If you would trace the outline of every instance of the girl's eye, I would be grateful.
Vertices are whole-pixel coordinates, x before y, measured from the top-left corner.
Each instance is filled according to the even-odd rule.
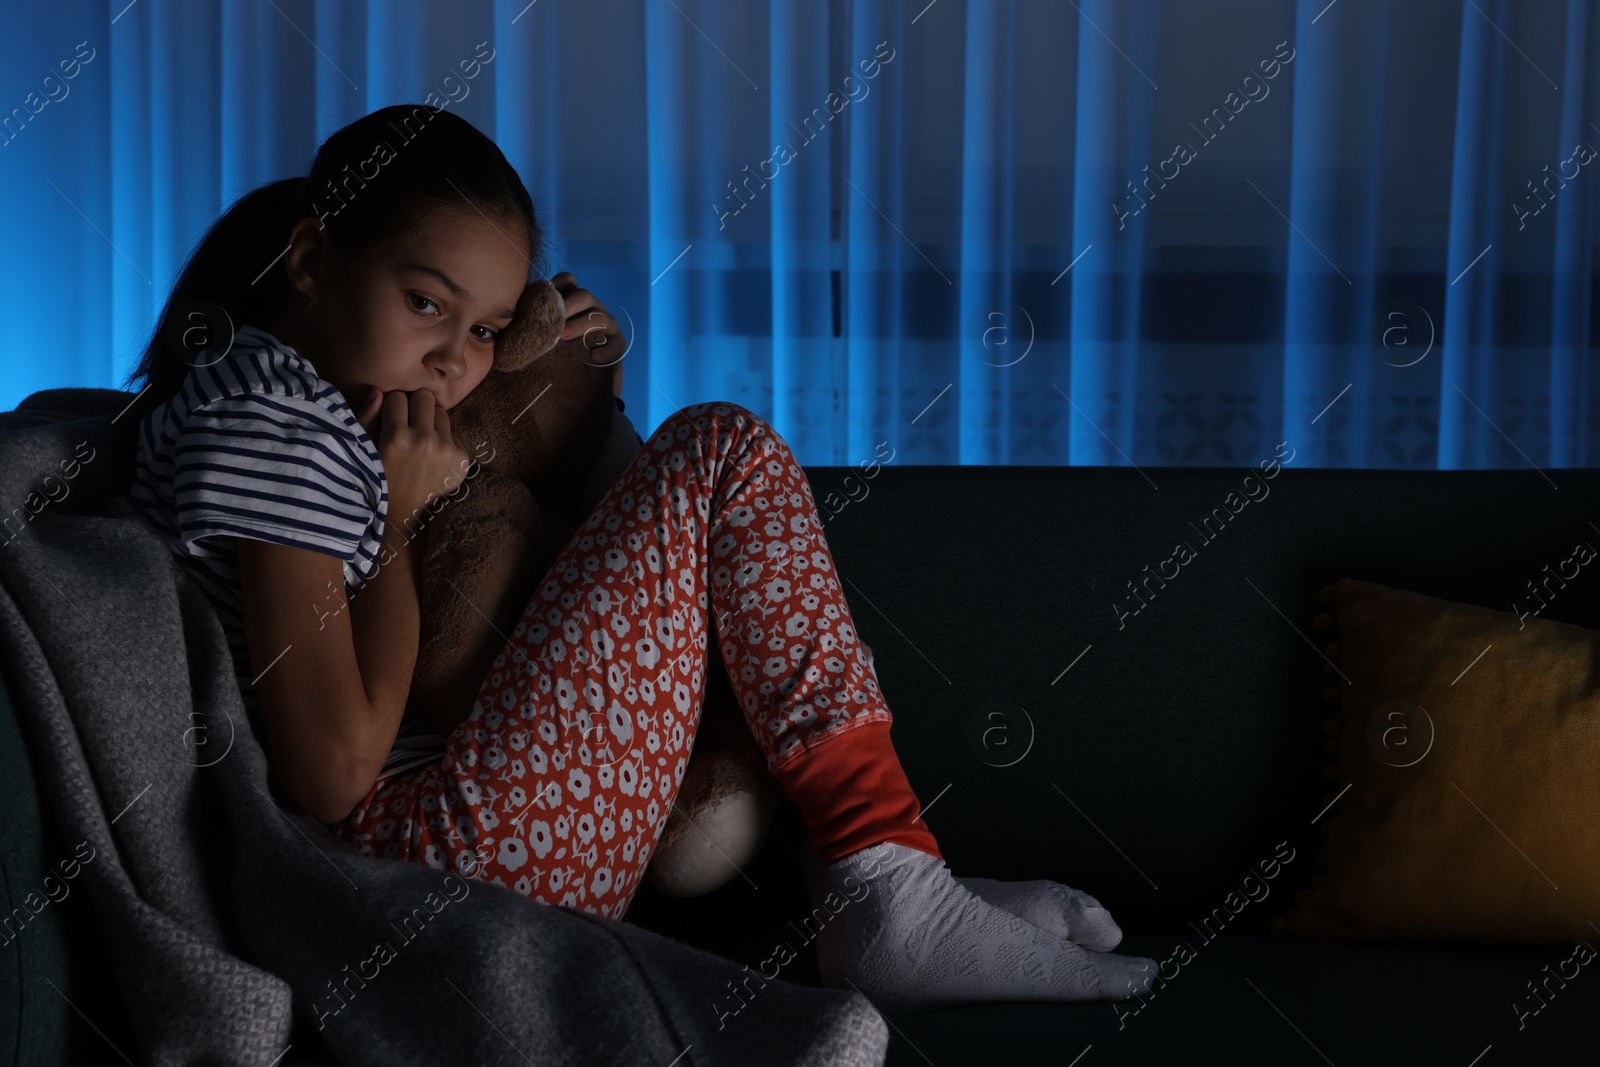
[[[428,314],[427,309],[418,307],[413,301],[420,301],[424,304],[436,309],[438,304],[429,298],[417,293],[407,293],[406,298],[411,309],[415,313],[422,315]],[[492,344],[497,339],[499,332],[483,326],[473,328],[484,330],[488,336],[480,336],[480,340]]]

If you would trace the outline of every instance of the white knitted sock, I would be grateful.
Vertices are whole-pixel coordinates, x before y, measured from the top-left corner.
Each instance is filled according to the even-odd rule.
[[[1045,1001],[1076,1002],[1123,999],[1148,993],[1156,972],[1155,960],[1107,953],[1063,940],[1060,930],[1109,947],[1120,940],[1120,931],[1092,896],[1049,882],[1006,883],[974,878],[979,888],[1034,916],[1034,922],[988,901],[952,876],[942,860],[902,845],[887,843],[865,848],[807,876],[814,900],[832,891],[836,910],[843,910],[842,937],[818,939],[819,972],[826,985],[856,988],[882,1010],[904,1012],[991,1001]]]
[[[1047,932],[1092,951],[1107,952],[1122,940],[1122,932],[1109,913],[1094,897],[1061,883],[1045,880],[1008,882],[984,878],[955,877],[956,881],[988,903],[1019,917]]]

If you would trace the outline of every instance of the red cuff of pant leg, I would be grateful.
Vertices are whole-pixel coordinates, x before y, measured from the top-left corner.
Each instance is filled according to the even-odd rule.
[[[772,772],[790,799],[796,803],[812,835],[814,848],[828,864],[863,848],[886,842],[900,844],[943,859],[933,836],[919,816],[921,808],[890,741],[890,722],[875,721],[841,731],[800,752]]]

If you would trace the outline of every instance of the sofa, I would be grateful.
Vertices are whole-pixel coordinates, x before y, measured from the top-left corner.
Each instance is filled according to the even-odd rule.
[[[1582,976],[1520,1027],[1510,1004],[1571,946],[1407,941],[1342,945],[1305,942],[1269,931],[1311,879],[1327,808],[1320,643],[1310,624],[1320,588],[1345,575],[1505,610],[1527,581],[1584,535],[1600,480],[1597,471],[1360,471],[1298,468],[1288,459],[1269,491],[1222,524],[1202,525],[1249,470],[1001,467],[814,467],[807,470],[860,635],[874,648],[877,674],[896,717],[892,735],[930,826],[956,874],[1060,880],[1098,896],[1126,932],[1118,951],[1162,960],[1162,983],[1149,997],[1117,1004],[1004,1004],[891,1016],[888,1064],[1461,1064],[1593,1064],[1600,1033],[1593,976]],[[49,905],[11,949],[0,944],[0,1064],[122,1062],[126,1022],[82,893]],[[757,968],[781,942],[802,950],[779,977],[806,985],[817,980],[796,854],[802,835],[793,809],[780,808],[761,854],[719,891],[684,901],[641,890],[627,921]],[[4,915],[57,863],[61,850],[26,737],[12,712],[13,666],[0,648],[0,886]],[[1600,627],[1599,601],[1581,587],[1546,610],[1545,618]],[[1181,540],[1198,551],[1170,582],[1143,583]],[[1268,891],[1236,913],[1222,906],[1250,874]]]
[[[1126,935],[1116,950],[1160,960],[1163,985],[1143,1001],[1085,1005],[1003,1004],[894,1017],[888,1064],[1415,1064],[1590,1064],[1600,1060],[1600,978],[1582,973],[1521,1026],[1512,1005],[1574,946],[1425,941],[1321,945],[1270,932],[1314,875],[1327,797],[1340,789],[1325,780],[1323,638],[1312,626],[1320,589],[1343,575],[1507,611],[1532,579],[1593,533],[1600,471],[1419,471],[1296,469],[1293,460],[1227,523],[1205,522],[1251,471],[1209,468],[900,467],[807,469],[853,615],[895,716],[894,743],[953,872],[1008,879],[1053,878],[1091,893],[1109,908]],[[781,816],[760,859],[721,890],[690,902],[640,894],[629,918],[758,966],[780,941],[798,947],[809,906],[790,873],[798,828]],[[1582,575],[1542,616],[1600,629],[1600,579]],[[1174,580],[1144,584],[1183,540],[1197,551]],[[1223,904],[1253,873],[1259,889],[1236,914]],[[1524,862],[1508,844],[1504,862]]]

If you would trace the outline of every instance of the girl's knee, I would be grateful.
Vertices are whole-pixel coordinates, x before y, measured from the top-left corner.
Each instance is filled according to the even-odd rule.
[[[764,420],[754,412],[735,402],[722,400],[700,402],[682,407],[673,413],[673,418],[682,418],[692,421],[711,415],[765,425]]]
[[[760,415],[735,402],[720,400],[695,403],[679,408],[667,418],[657,436],[658,448],[670,447],[674,443],[686,440],[695,433],[703,434],[711,428],[711,420],[715,418],[730,429],[738,428],[751,435],[769,437],[781,443],[782,437]]]

